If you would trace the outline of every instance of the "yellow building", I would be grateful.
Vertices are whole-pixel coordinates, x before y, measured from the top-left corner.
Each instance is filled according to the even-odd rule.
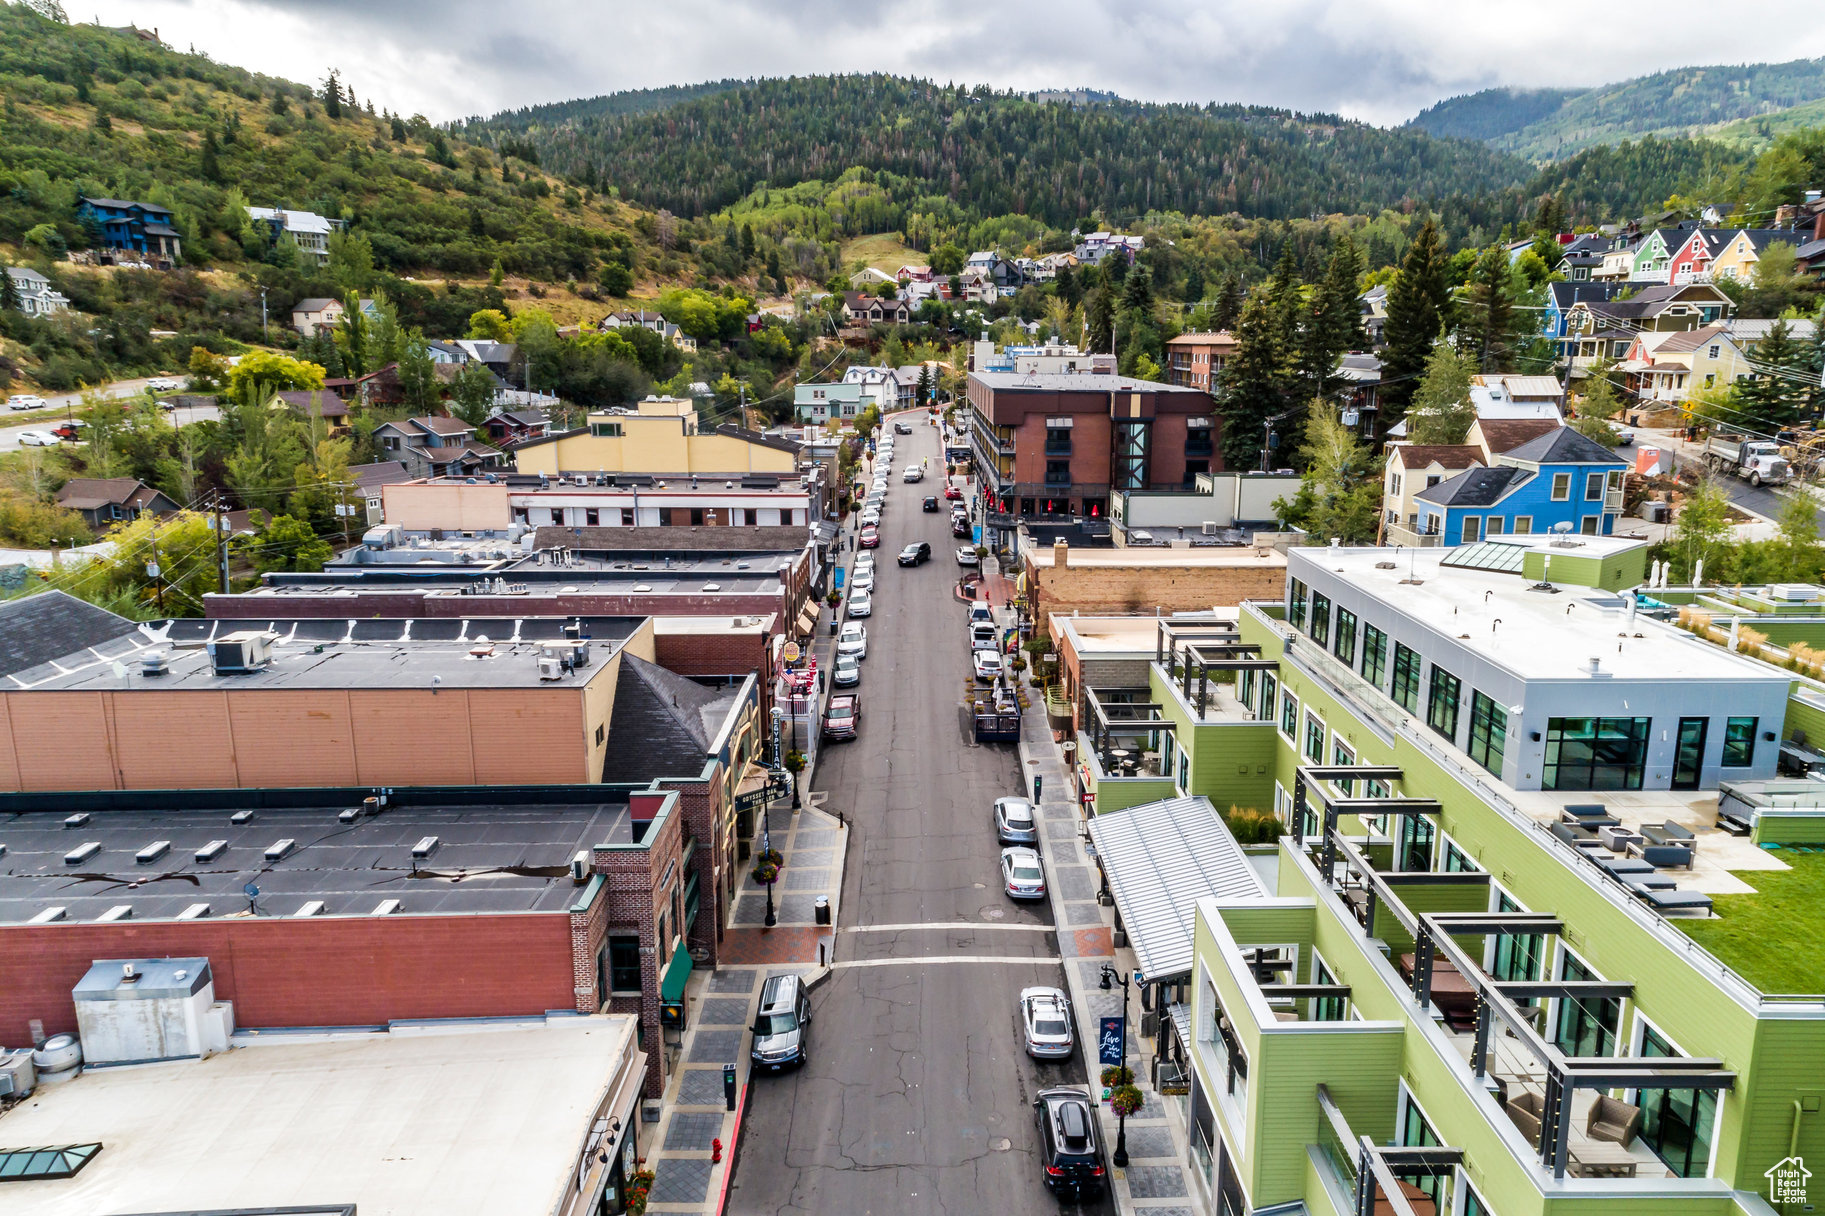
[[[517,472],[539,474],[629,473],[713,476],[720,477],[761,473],[792,475],[797,472],[798,452],[794,445],[728,424],[709,432],[701,432],[694,403],[684,399],[650,398],[633,408],[591,412],[584,429],[535,438],[512,446],[511,450]]]
[[[1745,283],[1753,281],[1761,253],[1772,243],[1785,243],[1795,245],[1802,243],[1802,234],[1785,230],[1755,229],[1742,229],[1729,239],[1718,252],[1711,265],[1711,273],[1718,278],[1727,278]]]

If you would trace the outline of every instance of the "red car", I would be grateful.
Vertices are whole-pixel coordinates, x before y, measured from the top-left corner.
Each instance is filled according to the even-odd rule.
[[[830,697],[824,721],[824,735],[830,739],[854,739],[858,736],[860,712],[859,697],[854,694],[841,694]]]
[[[953,484],[947,485],[944,491],[944,498],[948,500],[961,500],[963,497],[963,491]]]
[[[862,548],[874,548],[879,546],[880,542],[878,531],[872,526],[862,528],[858,544]]]

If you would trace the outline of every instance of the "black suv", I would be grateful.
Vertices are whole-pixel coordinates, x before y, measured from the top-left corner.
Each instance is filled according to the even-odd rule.
[[[935,496],[926,496],[922,501],[922,508],[925,513],[934,513],[938,512],[939,508],[938,498]]]
[[[1040,1090],[1033,1104],[1037,1120],[1041,1159],[1046,1186],[1060,1199],[1076,1201],[1093,1199],[1103,1194],[1107,1182],[1094,1103],[1087,1091],[1074,1086]]]
[[[898,565],[903,566],[916,566],[928,560],[931,555],[931,545],[927,542],[917,542],[907,545],[898,555]]]

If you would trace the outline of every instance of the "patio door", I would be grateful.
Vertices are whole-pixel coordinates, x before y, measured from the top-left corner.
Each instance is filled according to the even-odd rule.
[[[1675,759],[1670,788],[1677,790],[1694,790],[1699,788],[1709,719],[1704,717],[1680,718],[1678,725]]]

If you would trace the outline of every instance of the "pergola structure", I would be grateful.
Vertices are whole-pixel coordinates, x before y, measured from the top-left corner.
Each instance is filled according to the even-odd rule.
[[[1377,1216],[1381,1213],[1392,1213],[1396,1216],[1418,1216],[1401,1183],[1408,1178],[1451,1178],[1465,1157],[1462,1148],[1447,1146],[1401,1147],[1377,1145],[1371,1137],[1354,1133],[1323,1083],[1317,1085],[1317,1097],[1325,1128],[1335,1147],[1326,1146],[1335,1164],[1355,1183],[1351,1216]],[[1347,1153],[1347,1160],[1337,1159]]]
[[[1207,713],[1212,673],[1251,670],[1278,671],[1278,660],[1260,658],[1261,648],[1258,644],[1242,642],[1238,631],[1228,626],[1174,624],[1170,619],[1161,618],[1156,638],[1156,662],[1162,665],[1169,678],[1178,678],[1185,701],[1195,705],[1200,719]]]

